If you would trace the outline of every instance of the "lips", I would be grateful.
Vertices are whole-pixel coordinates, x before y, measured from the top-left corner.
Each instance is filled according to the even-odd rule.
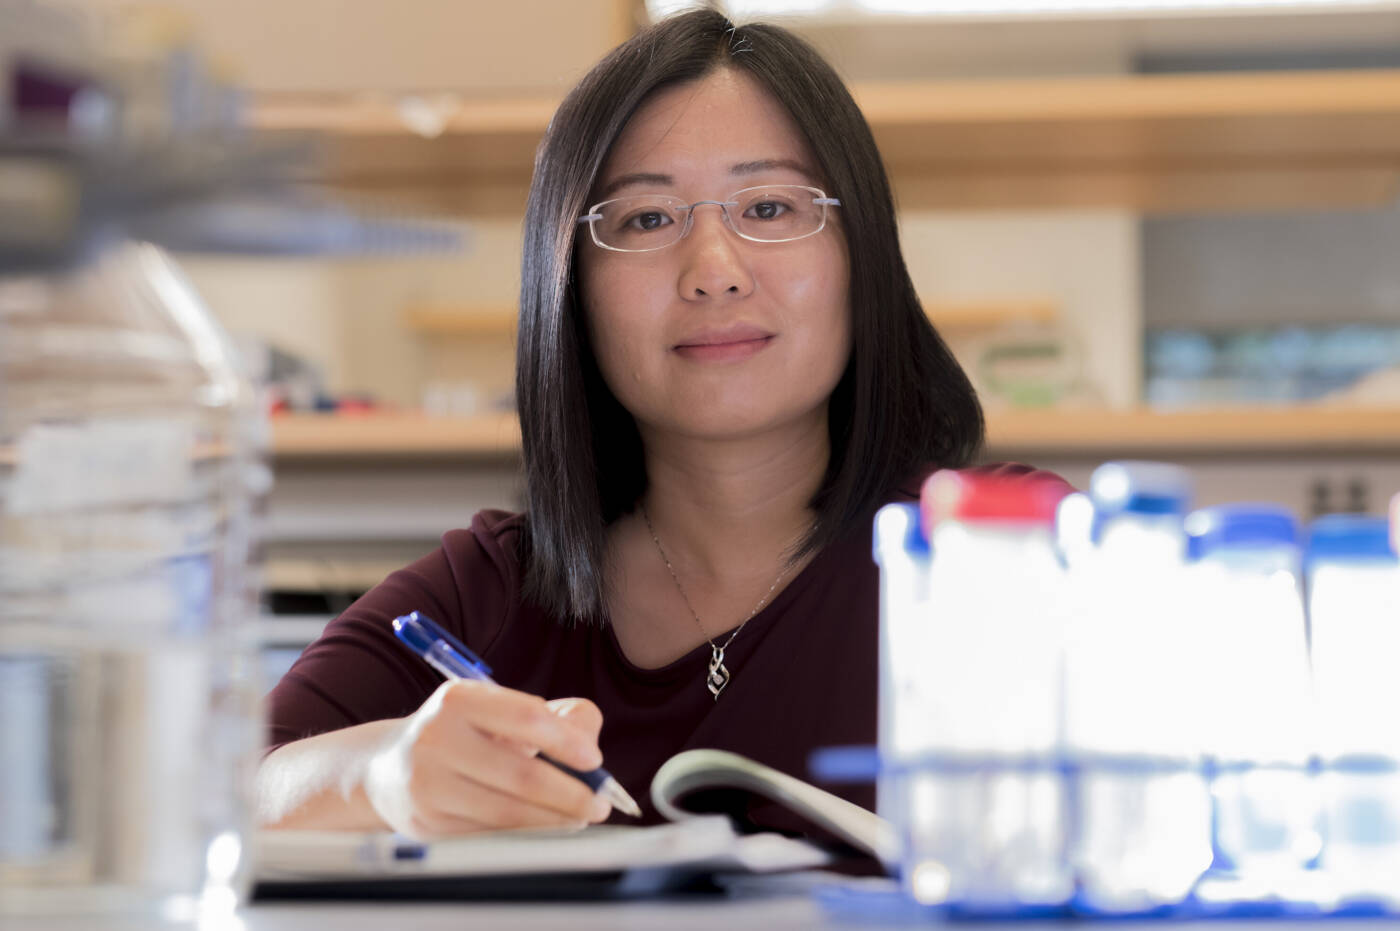
[[[748,325],[735,325],[723,328],[708,330],[687,335],[673,347],[673,351],[683,358],[693,362],[730,362],[741,361],[762,352],[774,340],[774,333]]]
[[[773,337],[773,333],[751,325],[744,324],[730,326],[718,329],[707,330],[688,335],[672,347],[678,350],[717,347],[750,343],[765,342]]]

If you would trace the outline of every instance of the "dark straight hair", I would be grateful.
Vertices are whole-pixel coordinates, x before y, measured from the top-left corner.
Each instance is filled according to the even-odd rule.
[[[829,404],[830,462],[812,505],[818,517],[799,553],[823,547],[866,520],[903,484],[934,468],[964,466],[980,452],[984,429],[981,409],[969,381],[921,309],[900,250],[894,205],[883,164],[868,125],[840,78],[812,47],[785,29],[760,23],[736,27],[717,11],[701,10],[666,18],[619,46],[590,71],[560,105],[537,152],[525,221],[517,358],[517,400],[522,430],[527,512],[521,555],[525,566],[525,596],[562,620],[593,620],[603,616],[605,527],[634,508],[647,485],[642,445],[635,422],[603,382],[590,345],[575,275],[577,224],[609,150],[639,105],[658,90],[699,79],[722,67],[750,75],[786,109],[803,134],[829,195],[841,199],[840,220],[848,248],[853,350]]]

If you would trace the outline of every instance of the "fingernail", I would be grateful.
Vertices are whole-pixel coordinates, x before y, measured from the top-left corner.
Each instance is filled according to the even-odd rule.
[[[600,796],[595,796],[592,803],[592,820],[597,821],[604,821],[610,816],[612,809],[611,804],[605,799]]]

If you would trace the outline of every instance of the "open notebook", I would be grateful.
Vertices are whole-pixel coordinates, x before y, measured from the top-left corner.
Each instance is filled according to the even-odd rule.
[[[731,752],[702,749],[682,752],[666,762],[652,780],[653,805],[672,823],[649,827],[600,825],[573,832],[526,830],[484,833],[422,844],[391,834],[309,831],[268,831],[258,835],[256,895],[263,897],[549,897],[631,896],[696,888],[724,873],[764,873],[824,867],[859,856],[881,866],[895,862],[895,835],[889,824],[869,811],[793,777]],[[751,832],[742,815],[751,801],[780,806],[806,836],[796,837],[769,831]]]

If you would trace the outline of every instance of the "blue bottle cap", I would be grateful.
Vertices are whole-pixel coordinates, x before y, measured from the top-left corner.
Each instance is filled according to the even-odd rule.
[[[1168,516],[1184,516],[1189,507],[1192,490],[1191,474],[1183,467],[1157,462],[1122,460],[1101,464],[1091,476],[1089,495],[1093,502],[1094,510],[1091,538],[1097,545],[1108,522],[1123,515]]]
[[[1090,481],[1090,492],[1097,512],[1105,516],[1127,512],[1156,515],[1167,514],[1186,514],[1192,491],[1191,474],[1184,468],[1166,463],[1122,460],[1105,463],[1095,470]]]
[[[1240,547],[1297,546],[1299,542],[1298,521],[1287,508],[1276,504],[1259,503],[1229,505],[1196,510],[1185,518],[1185,528],[1188,535],[1188,551],[1190,559],[1199,559],[1219,549]]]
[[[881,554],[901,550],[911,556],[927,556],[931,549],[921,526],[920,507],[914,501],[887,504],[876,513],[873,526],[873,558],[877,564],[882,562]]]
[[[1383,517],[1349,514],[1334,514],[1317,518],[1308,526],[1307,562],[1319,560],[1387,560],[1395,563],[1397,556],[1391,544],[1389,521]]]

